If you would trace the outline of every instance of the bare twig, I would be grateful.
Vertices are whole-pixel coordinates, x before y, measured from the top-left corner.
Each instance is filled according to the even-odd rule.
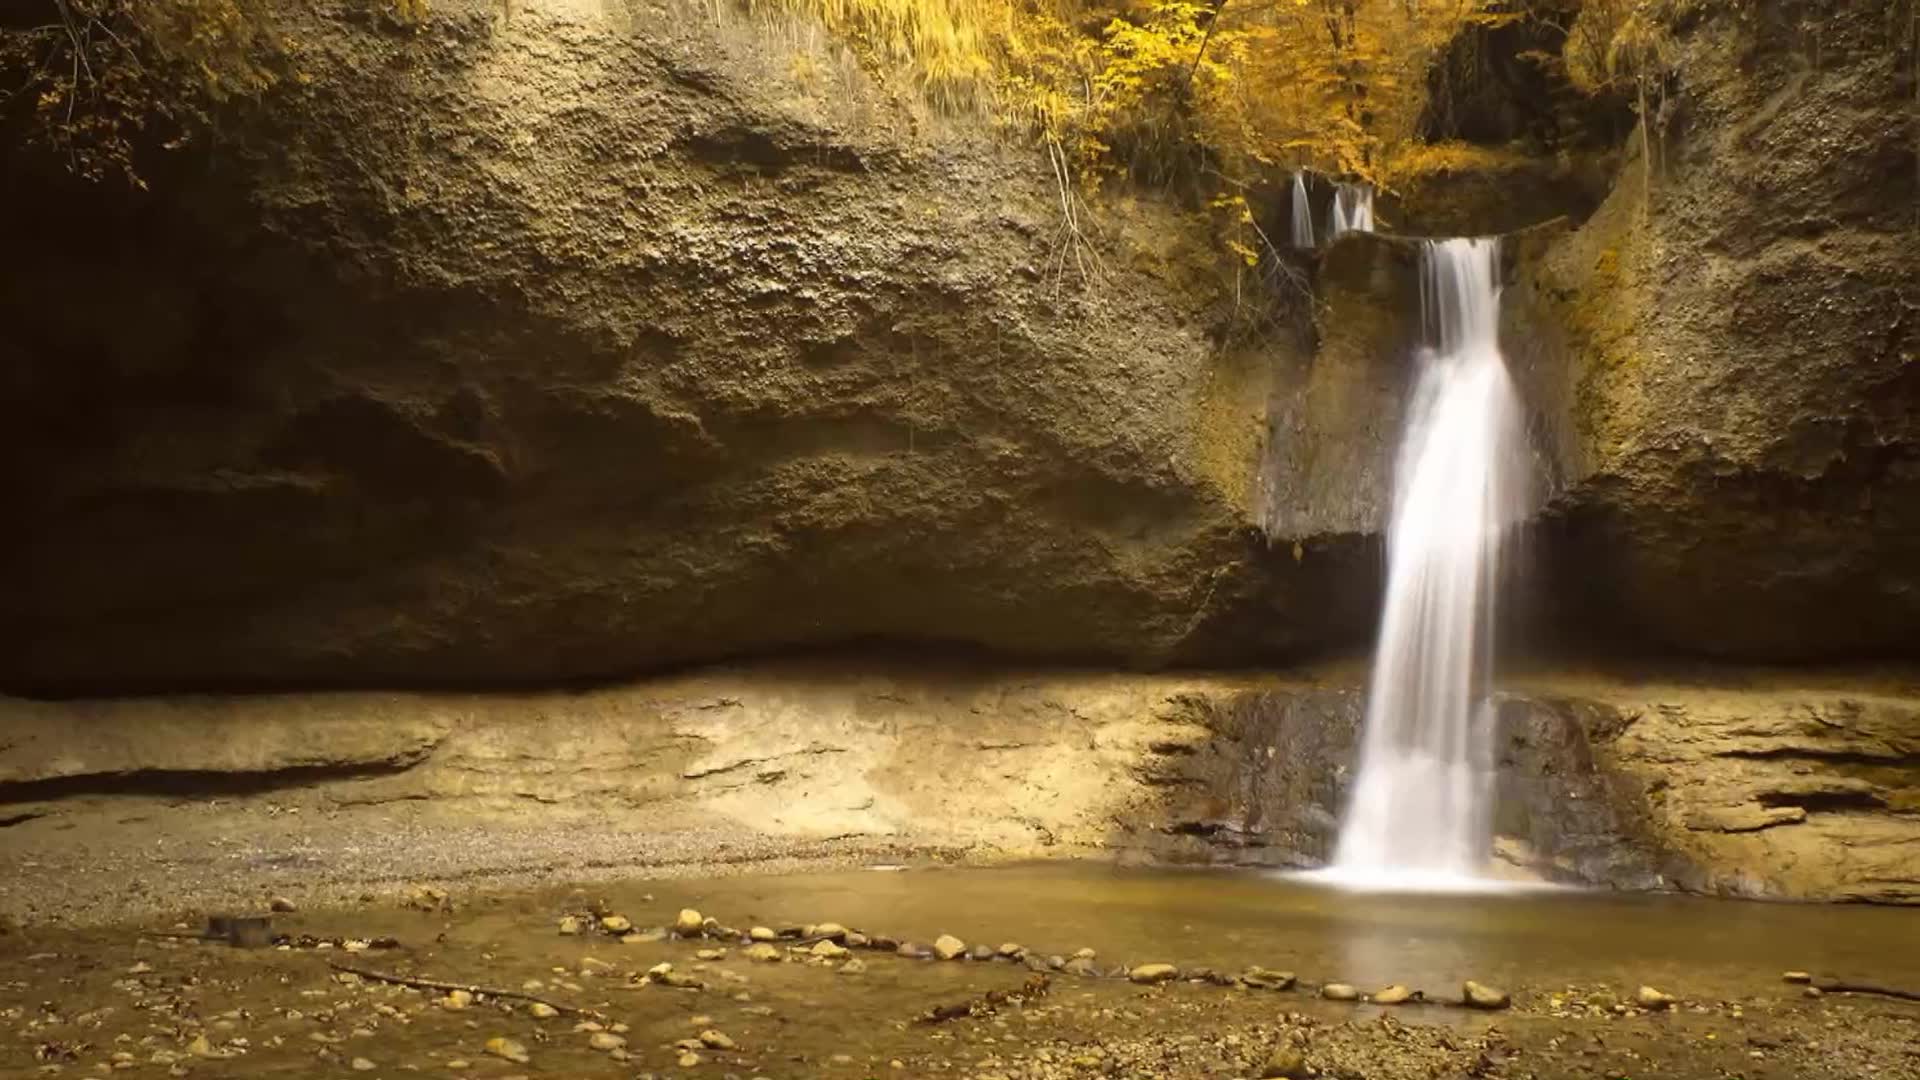
[[[593,1010],[568,1005],[525,992],[481,985],[407,976],[364,968],[335,960],[329,962],[329,967],[340,972],[352,974],[370,980],[420,989],[444,991],[464,991],[474,995],[524,1001],[548,1006],[563,1014],[602,1018],[603,1014]]]
[[[1825,993],[1853,993],[1873,995],[1911,1001],[1920,1001],[1920,990],[1902,988],[1867,982],[1855,982],[1829,977],[1816,977],[1810,984]]]

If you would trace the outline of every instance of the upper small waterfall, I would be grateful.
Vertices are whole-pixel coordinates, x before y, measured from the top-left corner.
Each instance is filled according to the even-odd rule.
[[[1388,579],[1377,649],[1371,675],[1358,773],[1337,848],[1332,877],[1364,884],[1409,887],[1480,876],[1486,871],[1491,840],[1492,716],[1486,701],[1492,648],[1492,617],[1503,541],[1525,514],[1527,467],[1519,401],[1498,346],[1497,240],[1427,241],[1420,275],[1425,346],[1416,355],[1417,374],[1399,449],[1388,541]]]
[[[1339,183],[1336,188],[1335,195],[1329,210],[1328,243],[1337,240],[1343,233],[1357,231],[1374,232],[1374,217],[1373,212],[1374,190],[1369,184]]]
[[[1291,205],[1291,223],[1292,243],[1296,248],[1313,249],[1315,241],[1307,188],[1303,171],[1295,171],[1293,178]]]

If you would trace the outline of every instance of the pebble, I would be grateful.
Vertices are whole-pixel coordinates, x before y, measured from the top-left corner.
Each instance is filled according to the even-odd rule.
[[[760,962],[778,962],[783,958],[780,950],[774,945],[764,942],[760,942],[748,947],[743,954],[747,959]]]
[[[447,993],[441,1003],[444,1009],[456,1011],[463,1010],[469,1007],[473,1001],[473,996],[471,992],[464,990],[457,989]]]
[[[666,940],[670,934],[663,928],[652,928],[644,930],[637,930],[624,935],[619,938],[622,945],[636,945],[660,942]]]
[[[1179,970],[1175,965],[1164,963],[1149,963],[1136,966],[1128,972],[1128,978],[1135,983],[1148,985],[1162,983],[1179,978]]]
[[[1321,990],[1321,996],[1327,1000],[1340,1001],[1357,1001],[1360,996],[1359,991],[1353,985],[1342,983],[1330,983],[1323,986]]]
[[[683,937],[698,936],[704,929],[704,920],[700,913],[693,909],[682,909],[676,918],[674,929],[675,933]]]
[[[503,1037],[494,1037],[485,1042],[484,1049],[487,1054],[524,1065],[530,1061],[530,1056],[524,1045],[515,1040]]]
[[[778,940],[778,936],[775,931],[770,928],[762,926],[756,926],[749,929],[748,936],[752,942],[772,942]]]
[[[701,1031],[698,1037],[701,1044],[710,1049],[717,1050],[735,1050],[737,1045],[732,1038],[721,1032],[709,1029]]]
[[[1471,980],[1463,982],[1462,993],[1464,1002],[1468,1007],[1491,1010],[1508,1008],[1511,1004],[1511,999],[1507,992],[1499,988]]]
[[[839,923],[827,922],[808,927],[802,936],[809,937],[815,937],[838,941],[846,937],[848,933],[847,929]]]
[[[558,925],[558,932],[562,935],[571,936],[581,934],[583,927],[583,921],[577,917],[569,915],[562,918]]]
[[[1784,982],[1795,984],[1807,984],[1811,982],[1811,974],[1804,971],[1785,971],[1781,977]]]
[[[618,915],[611,915],[601,920],[601,928],[608,933],[616,935],[623,935],[631,931],[633,927],[631,920],[624,916]]]
[[[1027,952],[1025,947],[1017,943],[1008,942],[1000,945],[997,951],[999,956],[1012,960],[1021,959]]]
[[[993,947],[983,944],[972,946],[968,953],[968,958],[973,961],[981,962],[993,960],[997,954]]]
[[[872,939],[869,935],[855,931],[849,931],[842,942],[850,948],[866,948],[872,946]]]
[[[350,1068],[355,1071],[371,1071],[377,1067],[375,1063],[369,1059],[362,1057],[354,1057],[350,1063]]]
[[[280,913],[291,913],[297,911],[297,907],[291,899],[283,896],[273,896],[269,902],[269,908],[271,912]]]
[[[903,942],[896,947],[896,954],[902,957],[912,959],[927,959],[934,955],[933,950],[926,945],[915,942]]]
[[[849,950],[831,940],[823,940],[816,943],[810,950],[811,955],[828,960],[842,959],[850,955]]]
[[[946,934],[942,934],[935,941],[933,945],[933,954],[943,961],[953,960],[965,953],[967,947],[965,943],[956,937]]]
[[[681,1052],[677,1060],[678,1066],[682,1068],[692,1068],[698,1066],[702,1060],[700,1055],[690,1050]]]
[[[1414,998],[1414,992],[1404,985],[1398,984],[1393,984],[1374,993],[1370,999],[1374,1004],[1383,1005],[1396,1005],[1406,1003]]]
[[[1643,985],[1638,988],[1636,995],[1636,1001],[1643,1007],[1649,1009],[1666,1009],[1677,1003],[1674,997],[1648,985]]]
[[[589,1038],[589,1046],[593,1049],[601,1051],[610,1051],[624,1048],[627,1041],[624,1037],[610,1032],[601,1031],[592,1033]]]
[[[722,949],[717,949],[710,948],[698,950],[695,955],[697,959],[704,961],[717,961],[723,959],[727,954],[726,950]]]
[[[558,1010],[553,1006],[540,1002],[529,1004],[527,1012],[536,1019],[550,1019],[559,1015]]]
[[[1102,973],[1093,960],[1085,958],[1076,958],[1066,962],[1061,969],[1064,973],[1078,977],[1096,977]]]
[[[1084,947],[1077,950],[1072,954],[1071,959],[1086,959],[1090,960],[1097,957],[1097,952],[1093,949]]]

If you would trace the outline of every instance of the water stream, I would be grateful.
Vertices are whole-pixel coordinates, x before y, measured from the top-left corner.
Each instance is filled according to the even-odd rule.
[[[1489,239],[1429,240],[1423,251],[1421,277],[1423,327],[1427,343],[1416,355],[1417,374],[1396,466],[1394,501],[1388,535],[1388,583],[1370,686],[1359,768],[1330,876],[1336,881],[1379,888],[1446,888],[1483,882],[1491,849],[1492,723],[1485,697],[1492,646],[1491,621],[1504,539],[1524,514],[1525,449],[1518,401],[1498,344],[1498,241]]]
[[[1330,207],[1327,239],[1330,244],[1346,232],[1374,232],[1374,190],[1370,184],[1339,183]]]
[[[1300,249],[1310,249],[1314,247],[1314,232],[1308,194],[1303,172],[1297,170],[1294,174],[1291,198],[1291,229],[1293,246]]]

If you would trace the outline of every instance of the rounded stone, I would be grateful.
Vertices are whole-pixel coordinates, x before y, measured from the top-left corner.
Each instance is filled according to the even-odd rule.
[[[1321,990],[1321,996],[1328,1000],[1349,1002],[1359,1000],[1360,994],[1357,988],[1349,984],[1341,983],[1330,983],[1323,986]]]

